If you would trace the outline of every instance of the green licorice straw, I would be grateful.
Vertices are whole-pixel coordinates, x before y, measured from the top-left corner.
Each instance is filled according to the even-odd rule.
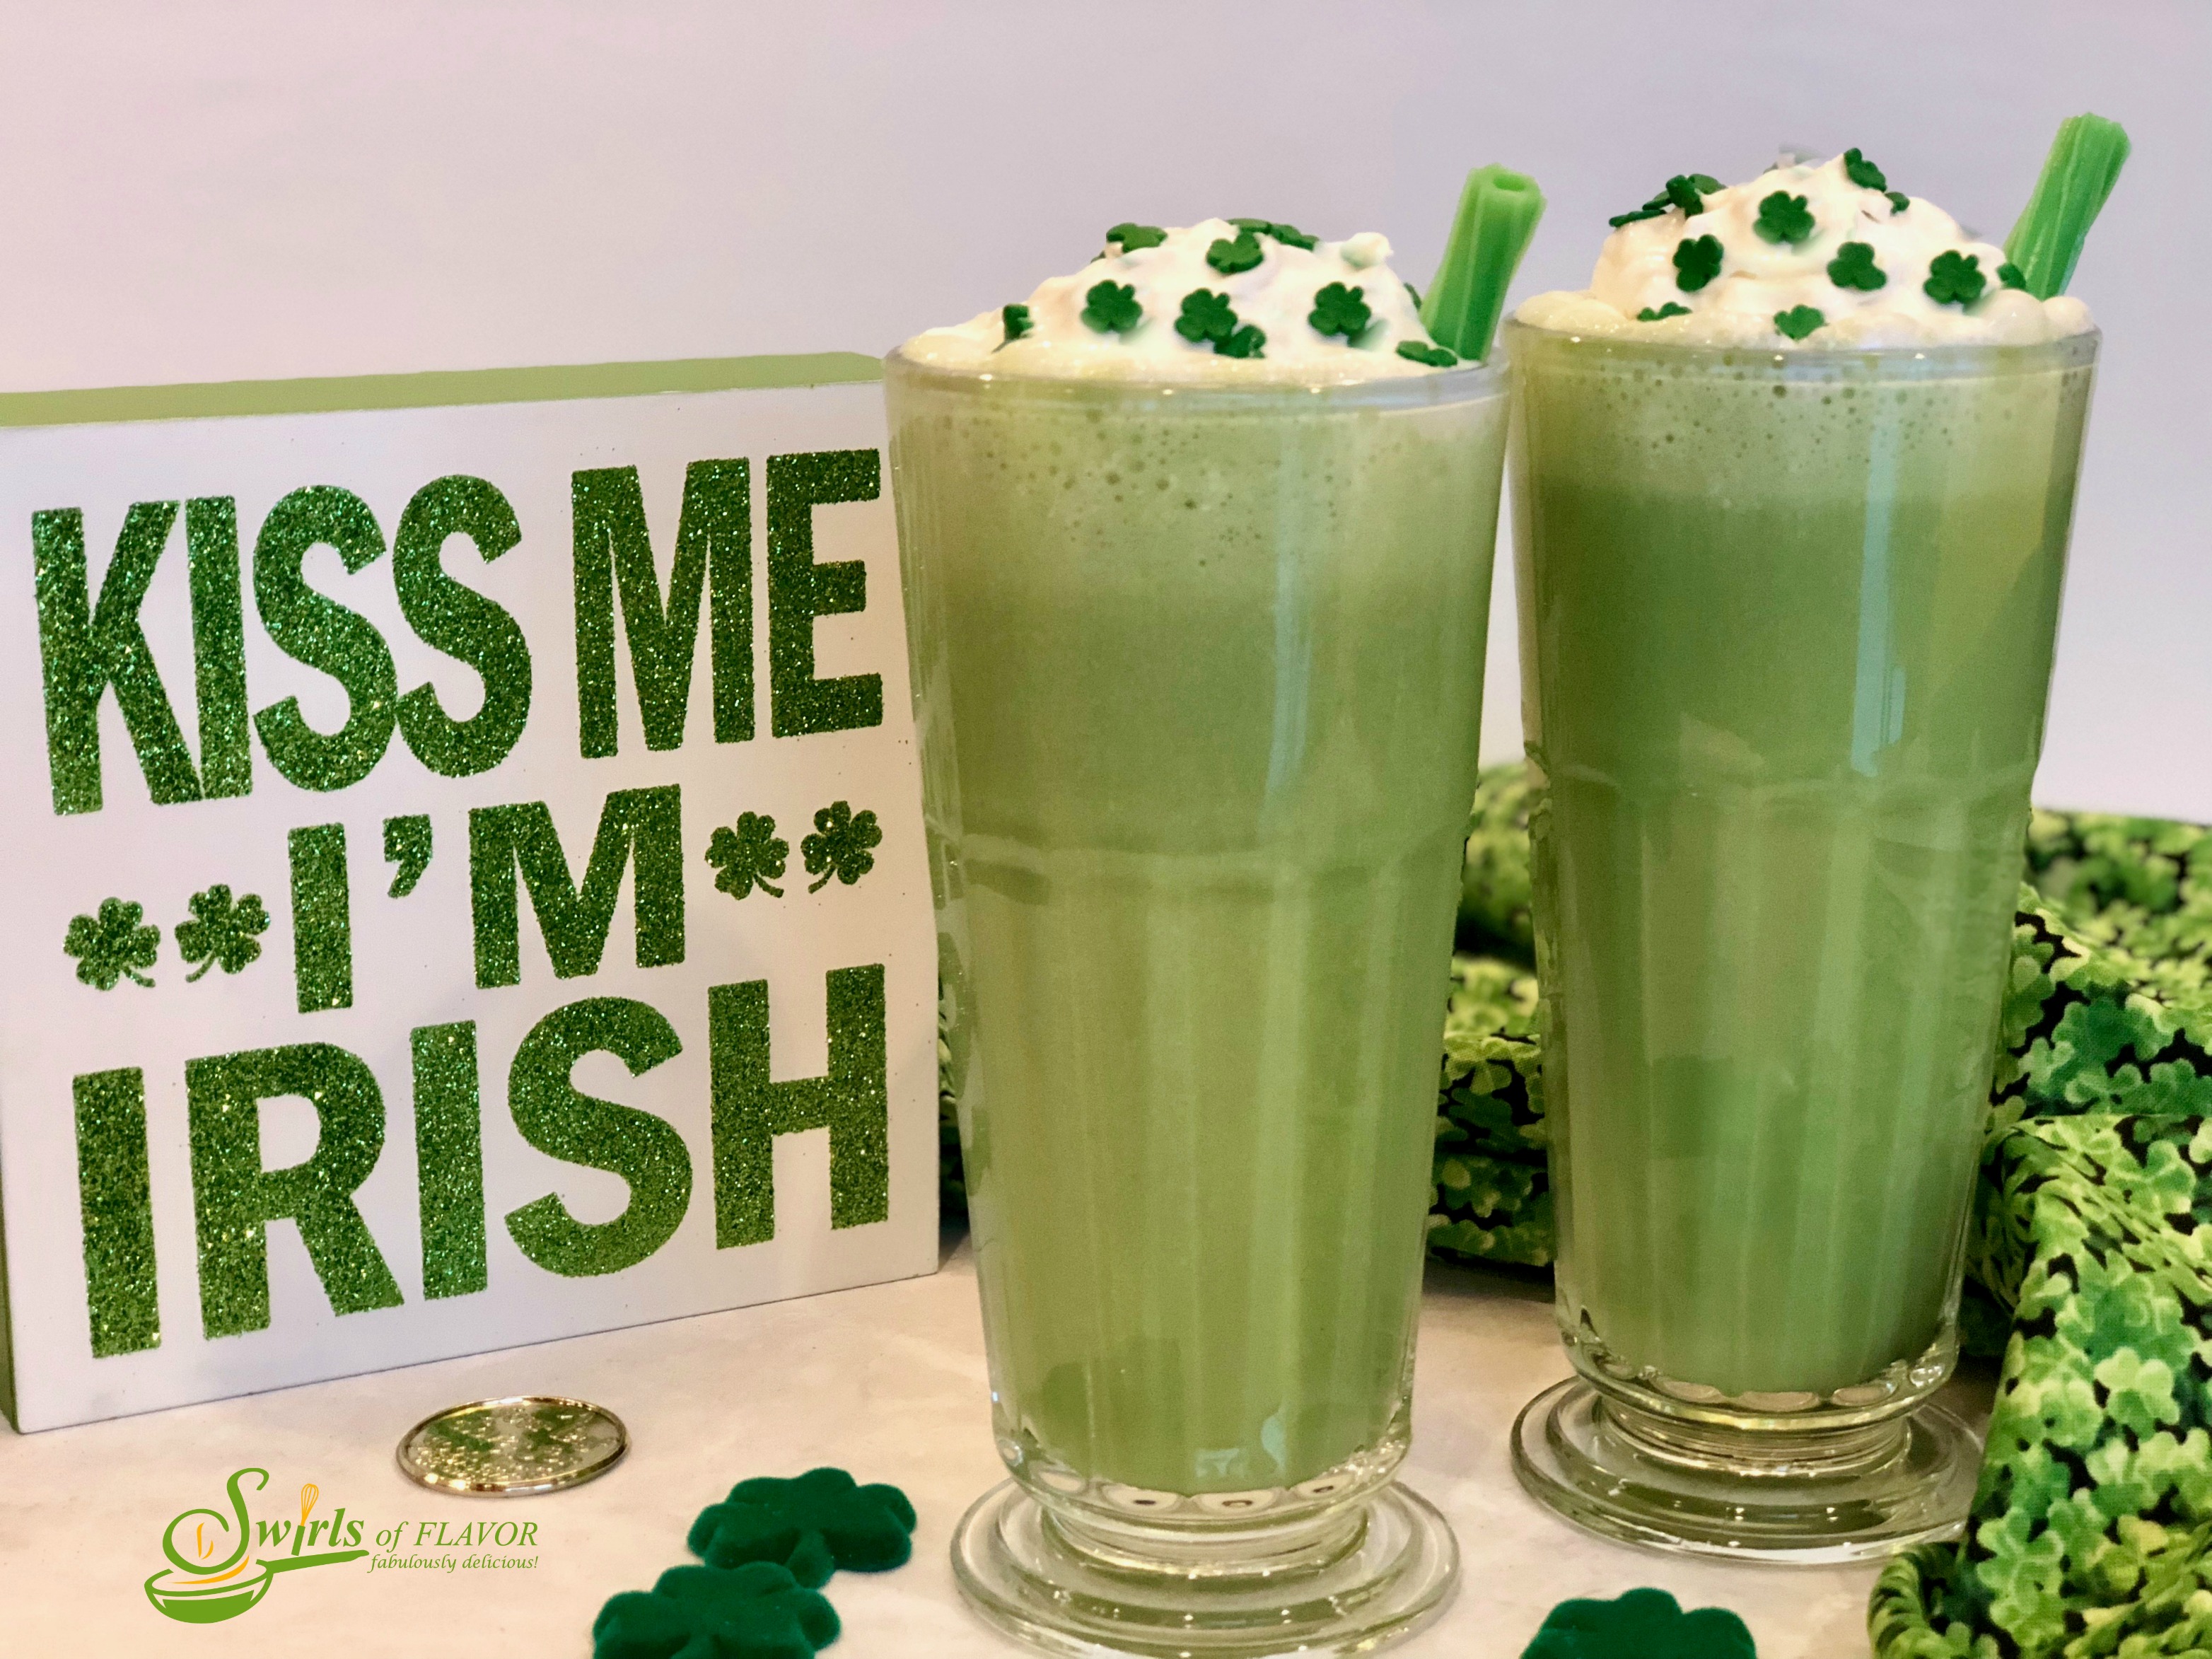
[[[2066,119],[2061,125],[2029,203],[2004,244],[2008,261],[2020,271],[2026,289],[2039,300],[2065,292],[2089,231],[2114,185],[2132,146],[2120,125],[2088,112]]]
[[[1463,190],[1444,257],[1420,308],[1423,324],[1435,340],[1465,359],[1481,362],[1489,355],[1508,287],[1530,242],[1545,209],[1545,198],[1533,179],[1495,164],[1470,172]]]

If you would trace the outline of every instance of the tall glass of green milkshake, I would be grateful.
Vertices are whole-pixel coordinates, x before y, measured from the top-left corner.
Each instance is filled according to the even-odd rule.
[[[1514,503],[1527,749],[1545,793],[1531,823],[1540,970],[1548,1006],[1544,1079],[1559,1218],[1558,1314],[1577,1377],[1531,1405],[1516,1433],[1516,1468],[1531,1492],[1595,1530],[1664,1547],[1786,1559],[1850,1559],[1955,1529],[1971,1498],[1978,1455],[1968,1431],[1928,1401],[1953,1369],[1963,1234],[1989,1089],[2096,343],[2085,309],[2003,286],[2011,267],[1929,202],[1895,194],[1856,151],[1823,167],[1785,166],[1735,190],[1694,177],[1668,205],[1620,225],[1588,294],[1540,296],[1514,323]]]
[[[1390,1479],[1405,1450],[1431,1153],[1436,1049],[1472,770],[1505,415],[1503,376],[1432,345],[1378,235],[1321,243],[1291,227],[1211,221],[1185,230],[1117,226],[1099,260],[1012,308],[911,341],[886,362],[891,451],[962,1130],[999,1448],[1012,1476],[962,1522],[954,1563],[970,1603],[999,1626],[1060,1651],[1238,1654],[1363,1650],[1439,1611],[1455,1573],[1455,1547],[1437,1512]]]

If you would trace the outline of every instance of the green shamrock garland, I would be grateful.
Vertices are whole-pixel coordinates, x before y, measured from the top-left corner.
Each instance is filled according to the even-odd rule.
[[[757,1562],[729,1570],[711,1566],[679,1565],[662,1573],[651,1591],[620,1593],[605,1604],[592,1624],[594,1659],[808,1659],[839,1636],[840,1620],[828,1601],[811,1589],[802,1588],[787,1568],[770,1563]]]
[[[153,987],[154,981],[139,970],[152,969],[159,952],[159,927],[143,923],[143,906],[110,896],[101,902],[97,915],[80,914],[71,918],[63,945],[65,953],[78,959],[76,975],[82,982],[103,991],[112,989],[125,977],[143,987]]]
[[[1755,1644],[1747,1629],[1737,1614],[1719,1607],[1705,1607],[1685,1613],[1671,1593],[1642,1587],[1612,1601],[1571,1600],[1554,1607],[1521,1659],[1756,1659]]]
[[[769,1561],[785,1566],[800,1583],[814,1588],[826,1583],[834,1570],[878,1571],[897,1567],[908,1560],[916,1516],[911,1503],[896,1486],[878,1484],[860,1487],[845,1470],[822,1467],[794,1479],[757,1478],[738,1483],[724,1502],[702,1510],[690,1529],[688,1547],[714,1567]]]

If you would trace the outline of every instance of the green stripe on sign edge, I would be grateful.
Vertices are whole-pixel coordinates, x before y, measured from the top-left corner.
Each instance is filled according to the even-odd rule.
[[[882,378],[879,360],[858,353],[823,353],[598,364],[0,393],[0,428],[404,409],[870,383]]]

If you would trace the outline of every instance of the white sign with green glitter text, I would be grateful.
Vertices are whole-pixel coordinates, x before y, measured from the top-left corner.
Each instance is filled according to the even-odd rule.
[[[9,1415],[32,1430],[928,1272],[936,1262],[936,954],[878,387],[845,384],[0,429],[0,833],[10,855],[0,905],[0,1180]]]

